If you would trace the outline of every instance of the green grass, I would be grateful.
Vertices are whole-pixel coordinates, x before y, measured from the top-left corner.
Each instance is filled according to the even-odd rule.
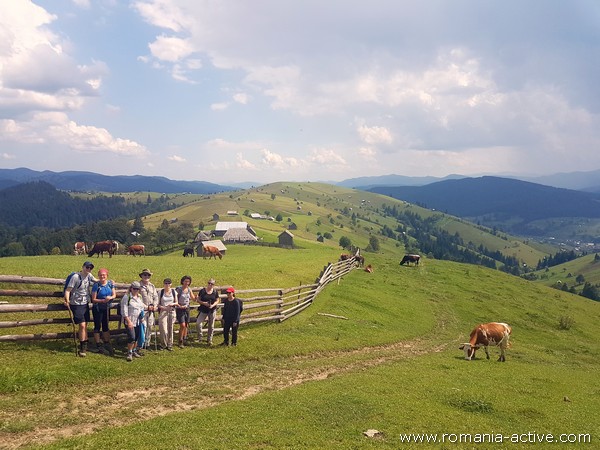
[[[356,271],[327,287],[310,308],[282,323],[241,327],[238,348],[192,347],[170,353],[153,353],[128,365],[123,359],[91,355],[84,360],[73,357],[72,342],[0,344],[0,436],[7,445],[46,448],[159,448],[195,449],[242,448],[470,448],[474,445],[407,445],[400,442],[401,433],[592,433],[595,444],[599,443],[600,382],[598,378],[600,304],[482,267],[424,259],[420,267],[399,267],[397,256],[386,249],[383,254],[367,254],[367,262],[374,265],[374,274]],[[238,247],[221,261],[189,260],[177,256],[103,259],[118,280],[134,277],[144,265],[158,272],[154,278],[191,271],[195,281],[211,276],[243,288],[265,287],[281,283],[283,287],[314,279],[324,264],[340,252],[313,245],[299,251]],[[503,320],[513,325],[513,336],[506,363],[496,363],[497,349],[490,349],[492,360],[465,361],[458,346],[478,322]],[[79,258],[53,257],[35,265],[30,258],[3,259],[2,273],[24,273],[64,277],[65,263]],[[371,427],[384,433],[373,440],[361,434]],[[562,315],[574,318],[570,330],[559,327]],[[487,445],[480,448],[533,448],[529,445]],[[84,429],[84,437],[63,438]],[[349,320],[326,317],[318,313],[341,315]]]

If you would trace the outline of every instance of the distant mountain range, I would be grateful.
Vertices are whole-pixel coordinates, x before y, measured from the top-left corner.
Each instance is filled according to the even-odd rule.
[[[108,176],[91,172],[75,171],[56,172],[48,171],[36,171],[24,168],[16,169],[0,169],[0,189],[2,189],[24,183],[35,181],[44,181],[61,190],[74,191],[87,191],[116,193],[123,192],[147,191],[171,194],[175,193],[190,192],[196,194],[208,194],[236,190],[236,187],[220,185],[201,181],[180,181],[172,180],[162,177],[136,175],[132,176]]]
[[[539,225],[533,222],[559,218],[575,218],[600,219],[600,194],[553,187],[514,179],[485,176],[477,178],[466,178],[442,181],[422,186],[376,186],[367,190],[464,218],[490,226],[499,225],[505,230],[517,235],[530,235],[539,234]]]
[[[559,173],[551,175],[535,177],[502,176],[506,178],[530,182],[555,187],[590,192],[600,193],[600,170],[585,172]],[[383,176],[363,177],[348,179],[335,184],[346,187],[367,190],[376,186],[422,186],[442,181],[455,179],[470,178],[474,178],[461,175],[449,175],[445,177],[413,177],[392,174]]]

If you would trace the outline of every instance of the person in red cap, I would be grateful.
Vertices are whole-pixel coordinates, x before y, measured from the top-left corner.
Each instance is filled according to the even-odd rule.
[[[227,298],[223,304],[222,313],[224,342],[220,345],[229,346],[229,333],[231,330],[231,346],[237,346],[237,336],[241,313],[243,309],[243,302],[239,299],[235,297],[235,290],[232,286],[226,289],[227,294]]]

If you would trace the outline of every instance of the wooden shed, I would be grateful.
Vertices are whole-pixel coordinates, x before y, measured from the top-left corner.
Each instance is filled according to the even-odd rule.
[[[294,246],[293,241],[294,235],[290,232],[288,230],[284,230],[278,237],[279,242],[279,246],[284,247],[292,247]]]

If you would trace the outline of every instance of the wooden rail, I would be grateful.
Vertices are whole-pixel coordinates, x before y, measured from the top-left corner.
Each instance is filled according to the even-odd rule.
[[[72,330],[64,332],[57,330],[57,326],[70,328],[71,320],[65,313],[67,309],[62,302],[63,279],[32,277],[17,275],[0,275],[0,287],[9,284],[21,284],[28,285],[23,289],[0,289],[0,299],[9,302],[0,302],[0,315],[5,314],[9,320],[0,321],[0,330],[11,328],[25,328],[29,331],[36,327],[45,326],[44,331],[37,333],[11,334],[0,334],[0,342],[28,341],[73,338]],[[311,305],[318,294],[327,284],[340,279],[357,267],[357,260],[353,258],[346,260],[327,264],[314,283],[286,288],[236,289],[236,295],[243,299],[244,307],[240,324],[250,324],[268,322],[281,322],[299,313]],[[125,336],[124,331],[121,326],[121,319],[117,307],[130,284],[126,283],[115,283],[118,299],[109,305],[111,322],[118,322],[118,328],[110,331],[112,336]],[[10,303],[10,299],[28,298],[31,303]],[[60,300],[55,303],[35,303],[38,299]],[[225,290],[228,286],[217,286],[222,298],[226,297]],[[31,317],[31,315],[45,312],[51,313],[48,317]],[[58,290],[39,289],[40,286],[58,286]],[[190,305],[190,309],[197,309],[199,305]],[[223,328],[215,328],[215,332],[221,333]],[[196,317],[191,317],[190,322],[196,322]],[[192,289],[197,292],[201,288],[197,287]],[[221,316],[217,315],[217,321],[221,321]],[[360,255],[358,250],[354,256]]]

